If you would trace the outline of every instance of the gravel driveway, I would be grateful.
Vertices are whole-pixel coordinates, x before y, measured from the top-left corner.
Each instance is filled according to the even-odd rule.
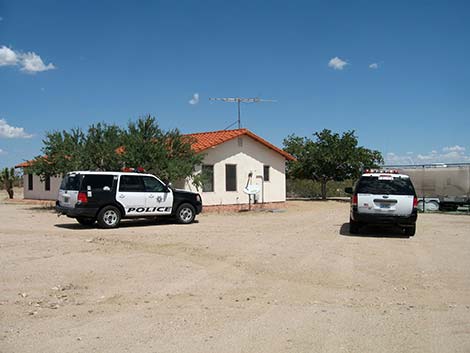
[[[393,229],[370,228],[358,236],[349,235],[347,222],[350,205],[340,202],[297,202],[289,202],[285,212],[262,212],[200,215],[196,224],[186,226],[154,221],[127,221],[117,230],[107,230],[82,227],[72,219],[57,216],[41,206],[0,204],[0,352],[186,352],[361,352],[470,352],[470,216],[427,214],[419,216],[416,237],[406,238]]]

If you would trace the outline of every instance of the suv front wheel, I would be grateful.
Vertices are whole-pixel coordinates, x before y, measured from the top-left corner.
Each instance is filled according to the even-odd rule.
[[[192,205],[188,203],[183,203],[185,204],[180,205],[177,210],[176,213],[176,219],[178,223],[183,224],[189,224],[193,222],[195,218],[196,214],[195,209]]]
[[[101,228],[106,228],[108,229],[113,228],[117,228],[119,225],[121,218],[121,214],[117,207],[111,206],[107,206],[100,210],[98,214],[97,220],[98,224]]]

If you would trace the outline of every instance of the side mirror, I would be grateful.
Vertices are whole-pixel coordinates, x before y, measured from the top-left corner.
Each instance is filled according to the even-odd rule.
[[[345,193],[349,194],[353,194],[353,188],[351,187],[347,187],[344,189]]]
[[[166,185],[167,189],[172,190],[173,190],[173,187],[171,182],[168,182]]]

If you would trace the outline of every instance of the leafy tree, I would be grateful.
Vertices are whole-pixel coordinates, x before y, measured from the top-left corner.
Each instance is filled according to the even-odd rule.
[[[129,122],[126,130],[114,125],[103,123],[91,125],[86,132],[79,129],[72,129],[71,131],[49,132],[43,142],[42,155],[37,157],[26,172],[40,175],[43,180],[48,176],[58,176],[74,170],[84,170],[117,171],[125,167],[141,167],[167,181],[172,180],[179,180],[192,176],[195,166],[202,162],[203,156],[194,152],[191,147],[191,140],[183,135],[177,130],[164,131],[159,128],[155,118],[149,116],[139,119],[135,122]]]
[[[9,168],[4,168],[0,173],[0,183],[4,189],[5,190],[6,190],[10,199],[13,199],[14,195],[13,184],[14,186],[15,177],[14,170],[13,168],[7,169]]]
[[[325,129],[313,134],[313,139],[291,135],[284,140],[284,149],[291,154],[296,157],[297,161],[288,162],[287,170],[288,176],[292,178],[297,178],[312,179],[321,183],[321,191],[322,199],[326,199],[327,185],[328,181],[342,181],[359,177],[363,169],[368,167],[373,168],[383,163],[383,159],[380,151],[370,150],[358,145],[358,140],[353,131],[347,131],[340,136],[337,132],[333,134],[331,130]]]
[[[100,171],[111,170],[120,170],[123,166],[122,157],[115,151],[123,144],[124,132],[121,128],[115,125],[108,125],[104,123],[89,126],[81,157],[82,160],[81,165],[88,170],[96,170]]]
[[[82,168],[86,169],[83,160],[86,137],[81,129],[73,129],[69,132],[65,130],[61,132],[57,131],[47,133],[43,142],[44,146],[42,149],[43,155],[37,156],[34,160],[30,167],[26,168],[25,172],[37,174],[44,180],[48,176],[54,176],[61,175],[69,171],[77,170]]]
[[[149,116],[139,119],[136,123],[130,122],[127,130],[124,134],[124,139],[123,160],[127,166],[140,166],[149,172],[159,176],[163,181],[175,180],[180,180],[193,175],[194,167],[202,162],[203,156],[194,152],[191,147],[191,141],[188,137],[182,136],[180,132],[176,129],[168,131],[161,130],[154,117]]]

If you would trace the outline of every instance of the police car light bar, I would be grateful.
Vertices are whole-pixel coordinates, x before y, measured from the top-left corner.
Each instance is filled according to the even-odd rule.
[[[140,173],[144,173],[146,172],[144,168],[139,166],[139,167],[136,168],[124,167],[120,170],[123,172],[131,172]]]
[[[364,173],[378,173],[395,174],[399,174],[399,170],[393,169],[394,170],[389,170],[371,169],[366,169],[365,168]]]

